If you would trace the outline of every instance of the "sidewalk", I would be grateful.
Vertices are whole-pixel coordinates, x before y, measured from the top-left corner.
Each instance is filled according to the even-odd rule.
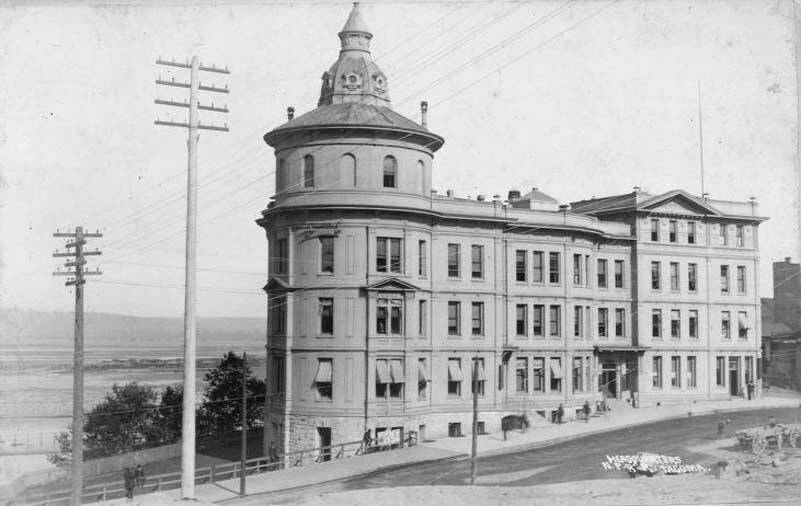
[[[743,400],[717,401],[675,404],[650,407],[619,409],[599,417],[592,417],[588,423],[581,421],[572,421],[557,425],[537,426],[525,433],[510,432],[508,441],[504,442],[502,432],[478,437],[478,452],[482,456],[506,453],[555,444],[575,438],[663,420],[687,417],[689,411],[694,416],[743,410],[766,408],[799,407],[801,397],[768,397],[750,401]],[[470,454],[471,437],[457,438],[446,438],[412,447],[324,463],[248,476],[247,481],[247,495],[250,496],[313,486],[395,468],[427,462],[461,458]],[[238,498],[239,478],[210,484],[198,485],[196,489],[197,505],[204,505],[231,501]],[[180,502],[180,488],[156,494],[150,494],[137,497],[131,502],[126,499],[119,499],[102,503],[108,505],[136,505],[147,506]]]

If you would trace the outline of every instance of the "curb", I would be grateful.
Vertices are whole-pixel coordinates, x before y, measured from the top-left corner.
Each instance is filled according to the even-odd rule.
[[[395,464],[376,468],[365,472],[305,485],[300,485],[276,490],[247,494],[243,497],[233,497],[219,501],[213,504],[227,504],[245,498],[254,498],[279,494],[287,493],[308,488],[346,482],[350,480],[364,478],[373,475],[402,469],[418,465],[457,460],[468,458],[471,455],[464,453],[459,453],[447,457],[433,458],[422,460]]]

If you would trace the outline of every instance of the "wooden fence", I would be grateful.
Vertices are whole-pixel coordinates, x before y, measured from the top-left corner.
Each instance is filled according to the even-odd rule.
[[[355,441],[291,452],[284,454],[274,463],[266,456],[245,460],[244,472],[246,476],[256,474],[357,456],[416,444],[416,434],[411,434],[404,439],[391,445],[379,446],[378,443],[365,446],[362,441]],[[195,472],[195,481],[196,485],[216,482],[240,477],[242,472],[241,462],[231,462],[197,468]],[[120,480],[101,484],[88,486],[83,489],[83,502],[88,503],[125,497],[124,481]],[[145,486],[134,490],[136,495],[180,488],[181,484],[181,475],[179,471],[146,477]],[[32,506],[67,506],[70,501],[70,489],[25,496],[22,503]]]

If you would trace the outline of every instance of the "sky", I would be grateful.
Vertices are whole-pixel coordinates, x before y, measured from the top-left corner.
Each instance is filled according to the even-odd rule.
[[[146,316],[182,316],[187,134],[183,129],[153,125],[156,118],[184,121],[184,111],[154,104],[154,98],[183,100],[185,91],[156,85],[156,77],[188,79],[188,72],[154,64],[160,58],[184,61],[197,54],[204,65],[228,66],[231,75],[203,75],[204,84],[228,85],[231,94],[202,94],[202,103],[227,104],[230,114],[201,112],[201,123],[228,124],[230,133],[201,132],[198,155],[199,187],[198,310],[200,316],[264,316],[267,248],[264,231],[254,223],[274,192],[274,157],[261,135],[284,122],[288,105],[302,114],[316,107],[322,73],[336,60],[340,46],[337,36],[351,9],[350,1],[316,1],[142,2],[4,2],[0,8],[0,306],[71,312],[74,299],[63,278],[50,275],[59,263],[51,254],[65,243],[51,233],[81,225],[104,236],[88,243],[104,252],[88,261],[104,273],[88,280],[86,310]],[[760,295],[772,296],[771,261],[799,256],[798,179],[793,167],[796,150],[796,85],[791,2],[787,1],[474,1],[362,2],[362,12],[373,33],[372,55],[386,75],[394,110],[419,122],[419,101],[429,101],[429,128],[446,139],[444,147],[436,153],[432,185],[439,190],[453,189],[460,196],[499,193],[536,186],[562,202],[629,192],[635,184],[655,193],[681,188],[700,195],[698,92],[700,82],[703,121],[705,185],[712,198],[743,201],[754,195],[768,221],[761,226]]]

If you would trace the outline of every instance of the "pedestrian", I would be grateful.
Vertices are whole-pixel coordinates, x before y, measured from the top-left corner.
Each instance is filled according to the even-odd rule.
[[[366,429],[363,435],[361,452],[362,454],[367,453],[369,447],[372,439],[370,429],[368,429],[370,428]]]
[[[144,487],[145,481],[145,474],[143,468],[141,464],[136,466],[135,475],[135,483],[137,488],[141,488]]]
[[[752,400],[754,395],[755,386],[753,381],[752,380],[747,383],[748,400]]]
[[[589,417],[590,417],[591,409],[589,402],[585,400],[585,402],[583,408],[585,423],[588,423]]]
[[[131,467],[125,467],[123,472],[124,486],[126,493],[126,498],[133,499],[133,494],[135,483],[135,473]]]
[[[557,424],[561,424],[563,419],[564,413],[564,409],[562,404],[559,404],[557,411]]]

